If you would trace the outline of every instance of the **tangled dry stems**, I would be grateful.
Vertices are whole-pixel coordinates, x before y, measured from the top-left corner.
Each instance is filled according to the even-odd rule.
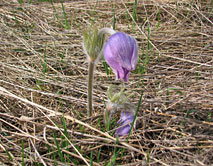
[[[5,0],[0,3],[0,43],[0,78],[0,163],[8,165],[22,165],[22,155],[21,151],[23,148],[25,154],[24,160],[27,165],[32,165],[39,162],[45,165],[53,165],[56,161],[57,165],[66,165],[59,160],[55,161],[51,156],[58,149],[54,143],[53,132],[58,135],[58,142],[63,141],[63,127],[61,120],[64,113],[69,135],[69,148],[63,149],[64,154],[68,154],[79,161],[81,165],[88,163],[91,152],[95,155],[101,147],[100,162],[93,165],[102,165],[112,159],[114,147],[121,147],[127,149],[123,157],[118,156],[115,162],[124,165],[146,165],[149,157],[149,165],[211,165],[213,161],[213,80],[213,46],[212,39],[213,35],[212,22],[213,18],[212,5],[209,1],[196,1],[192,3],[185,1],[172,2],[160,1],[139,1],[137,7],[137,19],[133,21],[133,2],[120,1],[114,4],[115,11],[112,10],[112,3],[101,1],[94,7],[97,2],[66,1],[64,5],[71,29],[66,30],[64,26],[65,21],[60,3],[54,3],[55,10],[50,3],[25,3],[21,6],[16,2],[9,2]],[[89,118],[86,116],[87,64],[85,56],[82,50],[82,30],[93,22],[100,27],[111,27],[113,19],[113,12],[115,12],[116,20],[116,30],[129,33],[137,39],[140,49],[139,54],[141,63],[138,64],[137,70],[131,74],[129,83],[125,86],[136,93],[131,102],[137,103],[141,93],[143,90],[143,97],[137,121],[137,126],[128,143],[123,142],[115,144],[115,139],[104,131],[103,119],[104,101],[106,97],[106,89],[112,83],[118,84],[114,79],[114,74],[107,75],[101,62],[97,65],[95,78],[94,93],[94,101],[95,115]],[[56,150],[49,153],[46,145]],[[148,37],[150,41],[151,48],[147,49]],[[97,155],[93,156],[93,160],[97,162]],[[150,38],[147,31],[150,30]],[[138,70],[144,70],[144,74]],[[12,160],[8,159],[10,154]],[[78,149],[74,149],[75,145]]]

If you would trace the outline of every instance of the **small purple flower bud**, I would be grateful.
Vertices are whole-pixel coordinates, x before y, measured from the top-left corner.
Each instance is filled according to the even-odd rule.
[[[121,32],[117,32],[111,36],[110,37],[107,43],[105,44],[104,49],[104,56],[106,61],[113,70],[116,75],[116,79],[123,79],[126,83],[128,80],[129,74],[131,70],[134,70],[137,63],[138,55],[138,47],[135,39],[129,35],[125,33]]]
[[[123,112],[122,111],[121,116],[120,120],[116,123],[120,125],[120,127],[116,130],[115,135],[116,136],[125,136],[129,134],[133,120],[134,120],[134,114],[131,112]]]

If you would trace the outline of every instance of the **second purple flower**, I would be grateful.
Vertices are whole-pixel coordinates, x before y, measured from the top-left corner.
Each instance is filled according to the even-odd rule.
[[[121,115],[120,119],[117,123],[120,127],[116,130],[115,135],[116,136],[127,136],[129,134],[131,127],[132,124],[134,119],[134,113],[130,112],[122,112]],[[136,124],[135,122],[134,126],[135,128],[135,124]]]
[[[137,63],[138,57],[138,49],[136,41],[133,37],[122,32],[117,32],[111,36],[107,42],[104,47],[104,56],[106,61],[113,70],[116,75],[117,80],[118,79],[123,79],[126,83],[128,80],[129,74],[131,70],[134,70]]]

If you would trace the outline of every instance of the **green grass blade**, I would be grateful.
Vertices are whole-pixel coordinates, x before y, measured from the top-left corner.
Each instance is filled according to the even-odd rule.
[[[61,162],[65,162],[62,151],[58,142],[56,138],[55,132],[53,135],[56,147],[57,147],[57,152],[59,156]]]
[[[90,158],[90,166],[93,166],[93,151],[91,151]]]
[[[13,158],[12,157],[6,148],[4,149],[6,153],[7,154],[10,161],[13,162]]]
[[[132,122],[130,131],[127,138],[127,143],[130,136],[134,126],[136,119],[140,106],[142,100],[143,92],[142,90],[141,95],[139,99],[138,106],[137,104],[137,109],[134,116],[133,122]]]
[[[26,165],[25,164],[24,157],[24,141],[22,139],[22,151],[21,149],[22,153],[22,166]]]
[[[47,73],[47,63],[46,50],[46,46],[45,49],[43,57],[44,58],[43,61],[43,66],[42,64],[43,68],[43,74]]]
[[[61,0],[61,4],[64,18],[65,22],[65,27],[67,30],[71,28],[70,27],[68,23],[67,17],[64,5],[63,4],[63,0]]]

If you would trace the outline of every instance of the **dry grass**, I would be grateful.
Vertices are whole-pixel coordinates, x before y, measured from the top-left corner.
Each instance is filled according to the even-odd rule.
[[[0,106],[0,165],[22,165],[23,158],[26,165],[57,165],[67,165],[61,162],[58,155],[54,161],[52,153],[57,150],[53,135],[55,133],[59,142],[65,141],[64,134],[59,128],[63,128],[61,120],[64,114],[69,135],[68,147],[62,149],[65,158],[69,154],[80,166],[90,162],[90,155],[93,151],[93,165],[103,165],[111,160],[115,146],[126,149],[123,154],[119,153],[116,159],[116,165],[179,165],[183,166],[196,165],[213,165],[213,45],[212,41],[213,35],[213,14],[212,2],[197,0],[192,3],[188,1],[169,2],[163,1],[139,1],[137,7],[137,20],[133,21],[133,2],[117,1],[114,5],[116,20],[116,30],[126,32],[136,37],[140,48],[139,55],[142,63],[138,64],[138,68],[145,67],[146,73],[136,71],[131,74],[126,88],[136,93],[132,101],[137,104],[142,90],[143,92],[142,103],[139,112],[136,128],[130,138],[129,143],[122,142],[115,144],[115,138],[111,137],[112,132],[106,133],[103,123],[104,100],[106,100],[106,90],[109,84],[114,83],[114,74],[107,75],[101,62],[97,65],[95,78],[94,93],[95,115],[89,119],[86,115],[87,69],[86,58],[82,50],[82,30],[87,27],[93,22],[100,27],[112,27],[113,13],[112,2],[100,1],[95,8],[96,1],[66,1],[64,5],[71,28],[67,31],[64,26],[64,18],[60,3],[54,3],[56,13],[50,3],[26,3],[21,6],[15,2],[4,0],[0,2]],[[147,50],[147,41],[149,27],[151,48]],[[97,163],[97,154],[101,147],[99,163]],[[144,65],[145,55],[148,55],[148,63]],[[46,145],[50,146],[50,152]]]

